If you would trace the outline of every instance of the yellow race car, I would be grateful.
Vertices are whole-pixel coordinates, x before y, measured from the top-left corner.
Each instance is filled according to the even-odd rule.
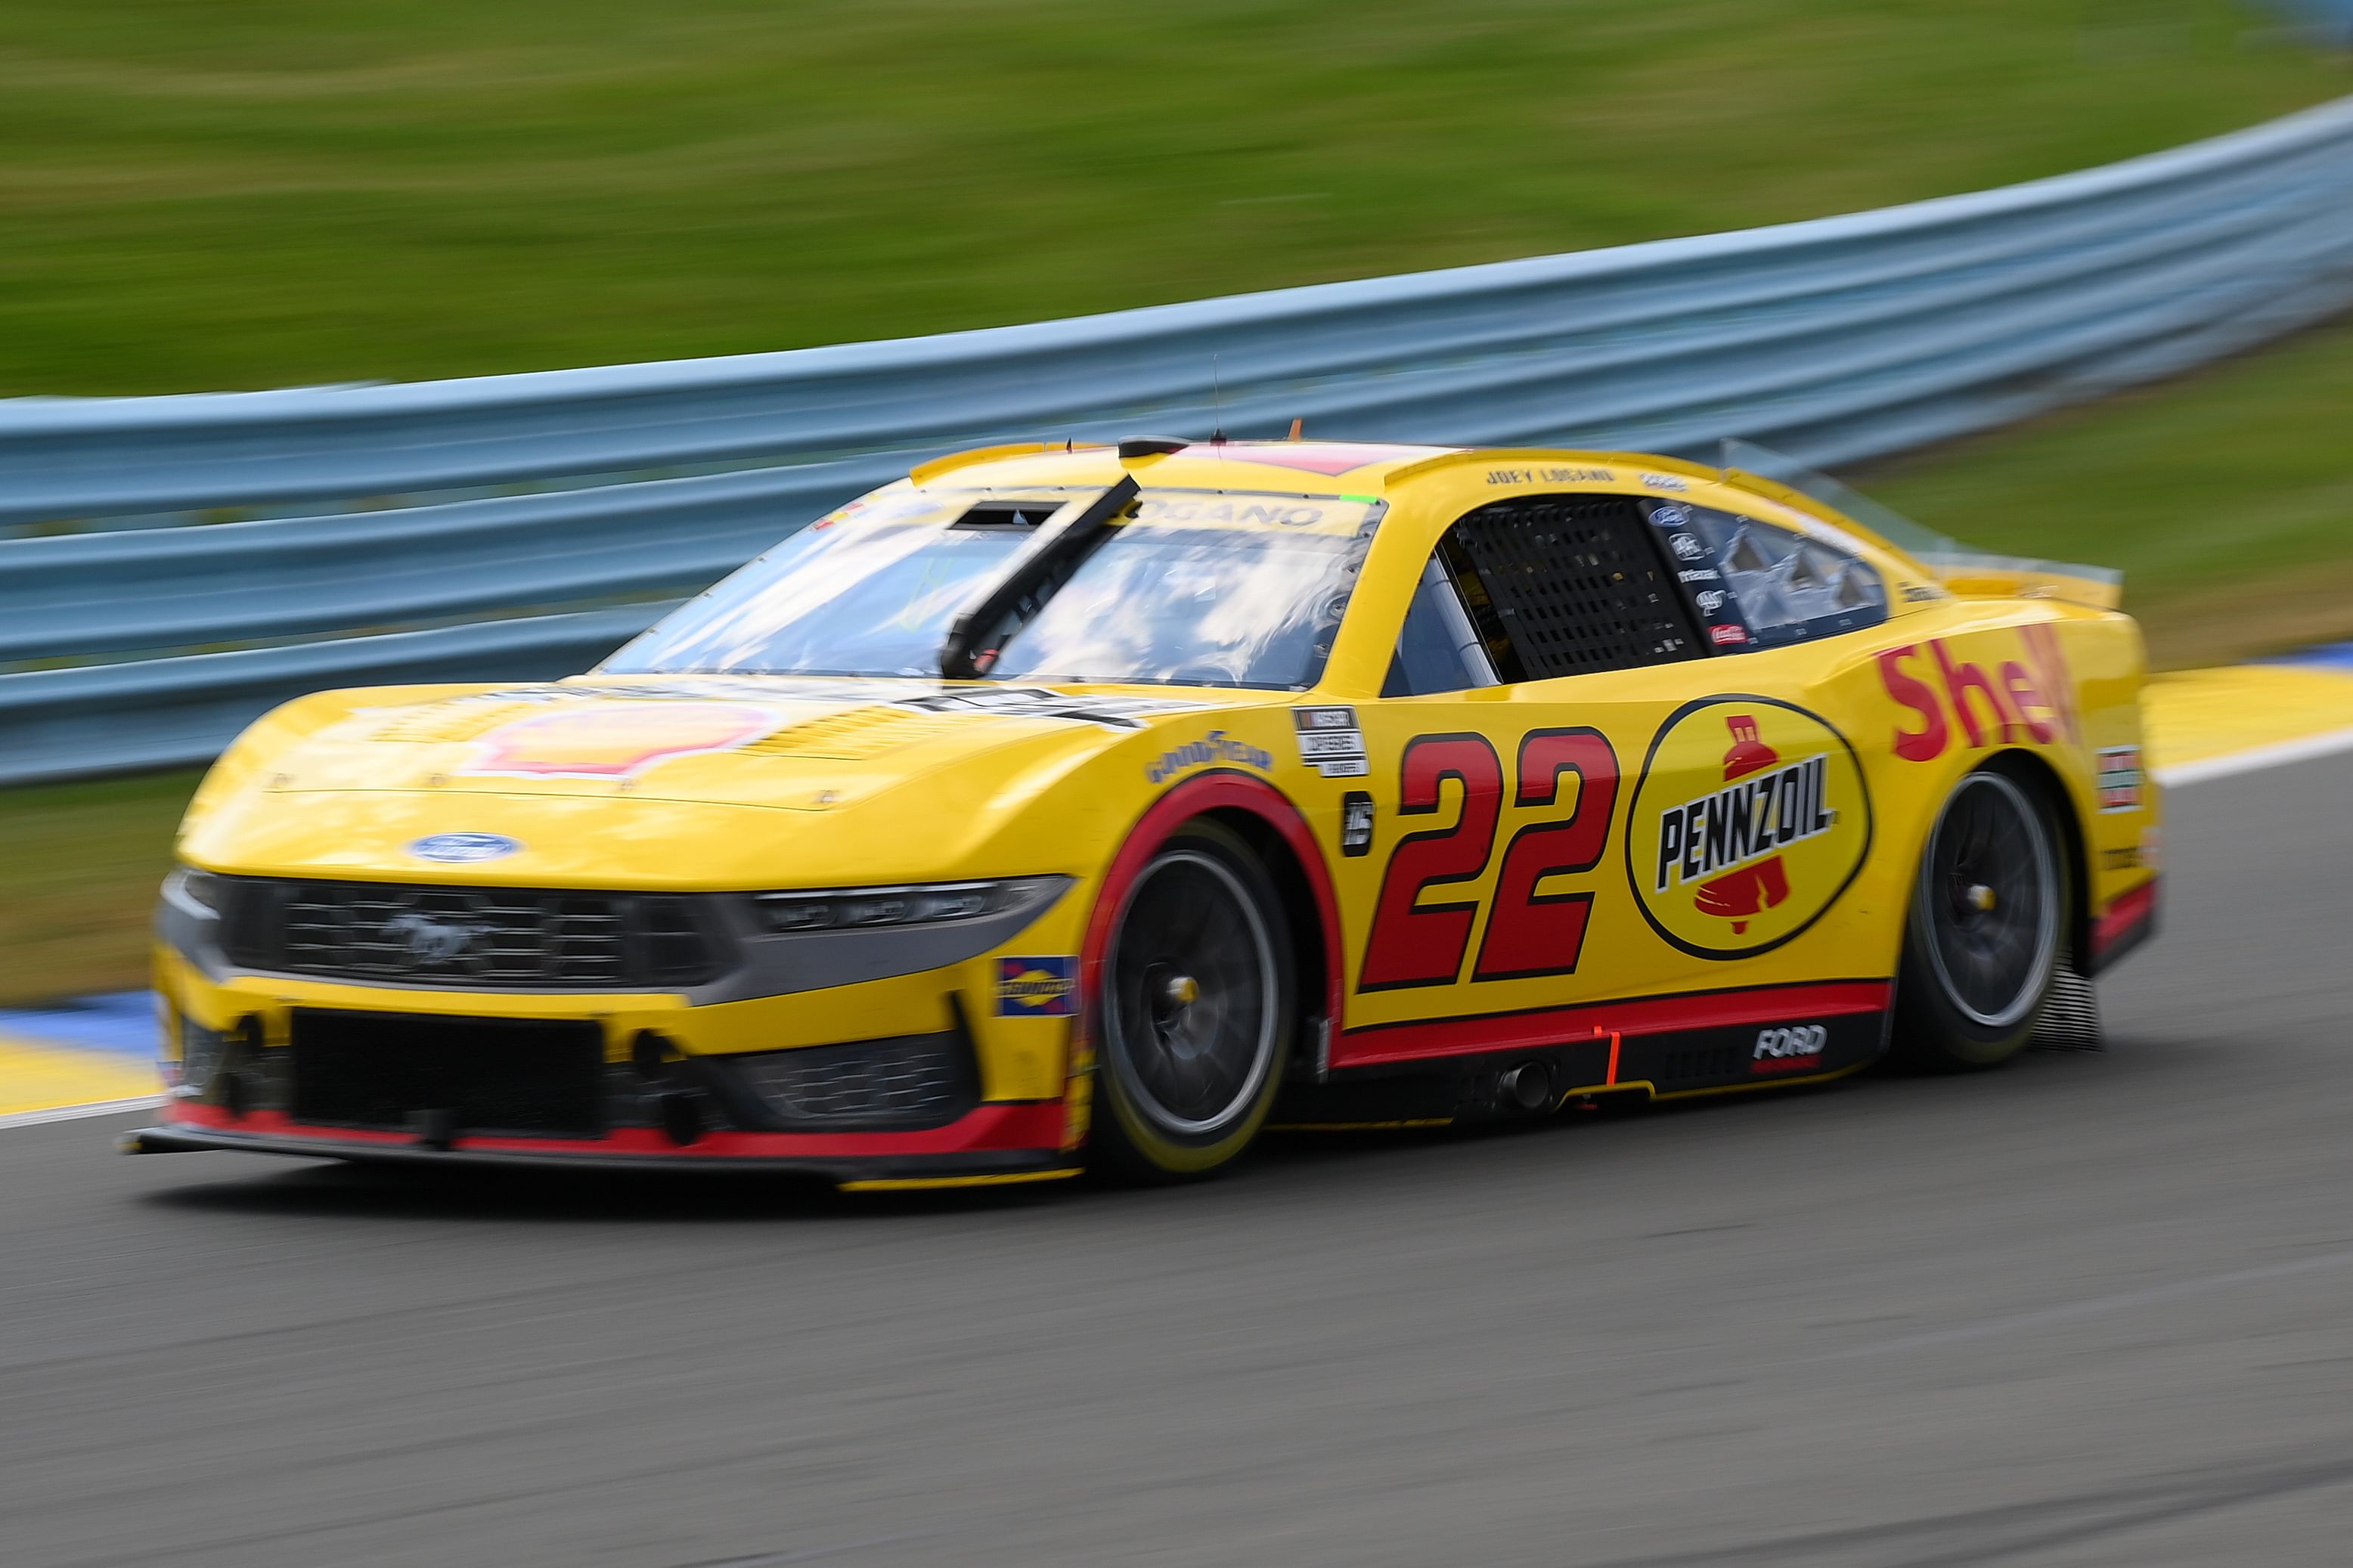
[[[942,458],[805,528],[581,677],[549,684],[413,687],[318,694],[262,719],[215,766],[190,808],[156,927],[171,1097],[132,1150],[245,1149],[339,1158],[792,1168],[860,1188],[1042,1181],[1097,1163],[1147,1180],[1214,1172],[1271,1124],[1363,1125],[1537,1114],[1611,1095],[1662,1099],[1828,1080],[1890,1054],[1918,1068],[1982,1068],[2021,1048],[2057,987],[2107,965],[2154,929],[2158,802],[2140,762],[2143,645],[2111,582],[2086,569],[1909,553],[1854,518],[1757,475],[1617,453],[1140,439],[1113,447],[1003,447]]]

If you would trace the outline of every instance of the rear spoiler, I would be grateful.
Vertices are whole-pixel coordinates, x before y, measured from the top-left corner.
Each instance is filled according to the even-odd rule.
[[[2119,609],[2122,602],[2123,580],[2121,572],[2096,566],[1964,552],[1931,552],[1914,555],[1946,588],[1962,596],[2043,597],[2105,610]]]

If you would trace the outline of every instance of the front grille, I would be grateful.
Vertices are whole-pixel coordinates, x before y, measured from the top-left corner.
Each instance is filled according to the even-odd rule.
[[[476,988],[608,989],[697,984],[714,977],[721,966],[720,947],[690,900],[674,896],[224,878],[224,948],[231,962],[243,968],[358,980]]]
[[[292,1014],[292,1115],[297,1123],[372,1129],[415,1130],[431,1117],[449,1132],[587,1138],[604,1133],[601,1030],[596,1024],[298,1010]]]
[[[756,1099],[776,1124],[795,1128],[909,1128],[944,1125],[967,1111],[976,1100],[969,1047],[960,1033],[905,1037],[718,1058]]]

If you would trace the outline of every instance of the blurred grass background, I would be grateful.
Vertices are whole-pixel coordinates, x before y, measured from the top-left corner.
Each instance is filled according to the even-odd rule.
[[[1880,205],[2082,168],[2248,124],[2348,90],[2346,65],[2297,46],[2277,14],[2234,0],[1220,0],[1145,12],[1069,0],[677,0],[653,6],[604,0],[9,0],[0,22],[0,395],[178,391],[451,375],[758,350],[926,332],[1743,226]]]
[[[2353,637],[2353,322],[2340,321],[2289,342],[2167,384],[1896,460],[1851,476],[1867,493],[1938,531],[1988,550],[2120,567],[2126,571],[2126,607],[2142,622],[2157,668],[2196,668]]]
[[[2347,58],[2303,49],[2272,13],[2225,0],[1225,0],[1145,16],[1070,1],[675,0],[669,6],[430,0],[10,0],[0,19],[0,395],[184,391],[463,374],[772,349],[985,325],[1817,216],[2059,173],[2195,140],[2353,90]],[[2352,633],[2352,329],[2342,325],[2200,375],[1879,468],[1858,481],[1930,526],[1985,547],[2121,565],[2160,663],[2196,664]],[[193,772],[0,794],[0,1006],[142,984],[145,922]]]

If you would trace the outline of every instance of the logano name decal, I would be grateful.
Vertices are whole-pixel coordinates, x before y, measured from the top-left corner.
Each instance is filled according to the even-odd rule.
[[[1995,744],[2081,742],[2072,678],[2056,632],[2046,623],[2018,627],[2021,658],[1980,662],[1966,657],[1941,637],[1886,649],[1875,655],[1884,689],[1894,702],[1916,714],[1916,723],[1897,722],[1892,747],[1899,759],[1927,762],[1944,754],[1957,738],[1973,750]],[[1990,639],[1972,639],[1980,648]]]
[[[1146,770],[1147,782],[1156,784],[1191,768],[1216,765],[1238,765],[1271,773],[1274,766],[1274,756],[1264,749],[1236,739],[1219,729],[1199,740],[1185,743],[1162,753]]]

